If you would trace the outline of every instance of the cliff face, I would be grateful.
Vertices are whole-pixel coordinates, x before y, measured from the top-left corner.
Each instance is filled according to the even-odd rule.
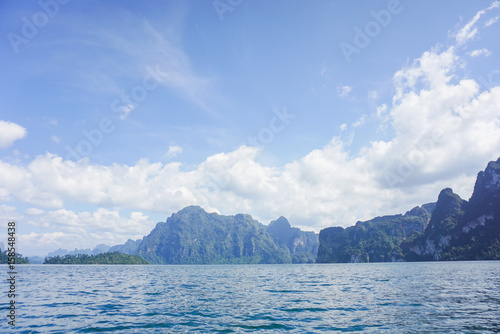
[[[441,190],[436,206],[429,223],[423,235],[402,244],[406,260],[438,260],[444,249],[449,246],[453,235],[457,234],[459,222],[463,219],[465,202],[449,188]]]
[[[233,216],[224,216],[213,213],[207,213],[201,207],[190,206],[174,214],[164,222],[159,223],[148,236],[144,237],[137,248],[136,254],[154,263],[163,264],[206,264],[229,263],[277,263],[310,262],[314,260],[313,252],[317,250],[317,235],[291,227],[287,220],[283,217],[273,222],[267,227],[254,220],[248,215],[240,214]]]
[[[139,245],[137,254],[153,263],[174,264],[239,263],[282,263],[291,262],[290,254],[277,247],[270,236],[266,233],[264,227],[248,215],[222,216],[215,213],[208,213],[199,207],[192,206],[184,209],[174,214],[164,223],[159,223],[148,236],[144,237],[143,242]]]
[[[266,230],[272,237],[275,243],[280,246],[285,246],[291,253],[293,263],[314,263],[316,259],[319,243],[318,235],[313,232],[305,232],[297,228],[293,228],[285,217],[281,217],[276,220],[271,222],[267,227]]]
[[[473,194],[468,202],[463,200],[449,189],[443,190],[439,196],[436,208],[428,227],[423,235],[405,244],[403,248],[407,251],[407,260],[467,260],[500,259],[500,159],[489,163],[486,169],[478,174]]]
[[[379,217],[366,222],[359,222],[354,226],[348,228],[334,227],[321,230],[319,238],[318,262],[365,262],[396,261],[475,260],[500,259],[500,159],[489,163],[486,169],[478,174],[473,194],[469,201],[463,200],[449,188],[442,190],[435,204],[428,204],[415,208],[404,215]]]
[[[119,252],[123,254],[133,255],[136,254],[139,246],[143,239],[139,239],[135,241],[134,241],[130,239],[122,245],[117,245],[110,248],[108,252]]]
[[[422,233],[430,219],[434,204],[429,204],[421,207],[417,207],[408,212],[404,215],[397,215],[378,217],[368,221],[355,223],[357,224],[345,229],[341,227],[333,227],[322,230],[319,236],[320,243],[318,251],[317,262],[321,263],[336,262],[383,262],[398,261],[402,260],[404,256],[400,247],[402,241],[409,237],[414,233]]]

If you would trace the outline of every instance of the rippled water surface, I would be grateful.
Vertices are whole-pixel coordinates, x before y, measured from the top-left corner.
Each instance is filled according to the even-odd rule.
[[[205,332],[298,332],[435,333],[477,333],[500,332],[500,261],[482,262],[396,263],[361,264],[164,266],[142,266],[18,265],[16,332],[31,333],[72,333],[113,332],[136,333]],[[1,301],[4,315],[1,319],[0,332],[10,332],[6,319],[8,299],[5,292]],[[5,279],[2,284],[4,292],[8,291]],[[1,266],[6,277],[7,267]]]

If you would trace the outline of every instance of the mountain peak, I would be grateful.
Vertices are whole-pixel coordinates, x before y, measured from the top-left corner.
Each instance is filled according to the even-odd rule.
[[[268,228],[277,229],[290,229],[291,227],[290,223],[289,222],[285,217],[281,216],[276,220],[275,221],[271,221],[268,227]]]
[[[177,212],[180,213],[188,213],[203,212],[207,213],[206,212],[204,209],[199,206],[193,205],[191,205],[184,208]]]
[[[490,161],[487,166],[486,169],[478,174],[478,181],[482,181],[486,189],[491,189],[495,190],[500,188],[500,158],[496,161]],[[479,180],[480,178],[483,180]]]
[[[435,225],[443,221],[452,217],[454,218],[464,213],[461,211],[465,201],[461,199],[459,195],[455,194],[451,188],[445,188],[440,192],[436,206],[429,223],[431,230],[437,227]]]
[[[490,198],[490,200],[498,199],[498,195],[500,191],[500,158],[496,161],[490,161],[487,166],[485,170],[478,173],[477,179],[474,188],[473,194],[470,200],[471,203],[477,203],[485,201],[486,198]]]

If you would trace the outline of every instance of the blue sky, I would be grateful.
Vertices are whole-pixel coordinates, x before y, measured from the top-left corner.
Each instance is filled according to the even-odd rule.
[[[0,218],[18,221],[21,253],[33,256],[59,248],[92,247],[100,243],[115,244],[145,236],[160,221],[191,203],[222,214],[248,213],[265,224],[282,215],[301,228],[317,231],[331,225],[347,226],[378,215],[400,213],[427,202],[435,201],[441,188],[451,187],[464,198],[470,197],[477,172],[500,155],[500,102],[499,29],[500,3],[491,1],[320,1],[300,2],[278,1],[162,1],[42,1],[7,1],[0,3],[0,55],[3,77],[0,83]]]

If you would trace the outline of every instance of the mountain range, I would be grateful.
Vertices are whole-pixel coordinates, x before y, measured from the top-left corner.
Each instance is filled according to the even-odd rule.
[[[320,244],[317,257],[318,263],[344,262],[425,261],[452,260],[500,260],[500,158],[496,161],[491,161],[485,170],[478,173],[473,193],[469,201],[463,200],[448,187],[440,192],[437,202],[417,207],[403,215],[379,217],[365,222],[359,222],[354,226],[346,228],[334,227],[323,229],[319,234]]]
[[[321,230],[319,235],[313,232],[305,232],[291,226],[286,217],[280,217],[266,226],[246,214],[227,216],[207,212],[198,206],[189,206],[172,215],[164,222],[159,222],[153,230],[141,240],[128,240],[125,244],[113,246],[99,245],[93,250],[87,249],[70,251],[60,250],[50,253],[51,257],[81,254],[94,255],[106,252],[116,252],[138,256],[154,264],[215,264],[238,263],[293,263],[374,262],[500,259],[500,159],[489,163],[486,169],[478,174],[472,197],[467,201],[462,199],[449,188],[443,189],[436,202],[418,206],[403,214],[384,216],[361,222],[347,228],[331,227]]]
[[[137,255],[155,264],[217,264],[240,263],[314,263],[319,243],[317,234],[313,232],[305,232],[291,226],[286,218],[281,217],[266,226],[253,219],[250,215],[242,214],[231,216],[225,216],[214,213],[208,213],[199,206],[189,206],[172,215],[167,221],[158,223],[151,233],[140,240],[129,240],[124,244],[111,247],[109,251],[118,251],[126,254]]]

